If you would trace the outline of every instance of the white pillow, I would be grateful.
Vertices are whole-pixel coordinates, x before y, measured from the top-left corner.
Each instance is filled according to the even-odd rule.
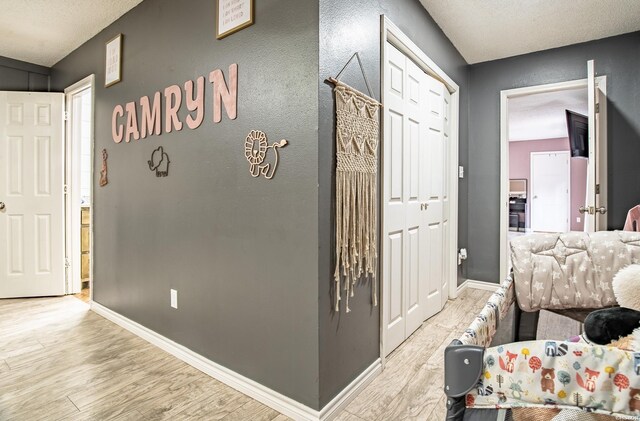
[[[640,311],[640,264],[632,264],[618,271],[614,277],[612,283],[613,291],[618,303],[620,306]]]

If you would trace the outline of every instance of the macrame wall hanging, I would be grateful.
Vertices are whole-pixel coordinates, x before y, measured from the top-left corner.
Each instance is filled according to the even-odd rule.
[[[377,170],[378,166],[377,151],[379,136],[379,111],[381,104],[374,99],[358,53],[355,53],[336,77],[328,80],[335,85],[334,89],[336,108],[336,153],[337,157],[336,174],[336,266],[334,275],[335,285],[335,310],[339,312],[342,290],[346,299],[346,312],[350,312],[349,297],[353,297],[356,282],[361,279],[368,281],[371,285],[373,305],[377,305],[376,273],[377,269]],[[341,74],[355,57],[358,61],[370,96],[368,96],[338,80]]]

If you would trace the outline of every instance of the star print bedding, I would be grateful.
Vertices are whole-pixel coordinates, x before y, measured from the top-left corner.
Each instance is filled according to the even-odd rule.
[[[575,232],[556,234],[533,234],[513,239],[510,244],[516,298],[521,309],[528,312],[543,309],[591,309],[607,307],[617,304],[610,284],[613,276],[620,269],[632,263],[640,263],[640,233],[617,231],[604,231],[592,233]]]
[[[635,420],[640,413],[640,353],[630,352],[607,346],[597,346],[578,343],[538,340],[513,343],[486,349],[483,357],[484,370],[476,389],[466,396],[466,408],[507,408],[530,407],[561,408],[581,408],[587,411],[607,414],[626,415]]]

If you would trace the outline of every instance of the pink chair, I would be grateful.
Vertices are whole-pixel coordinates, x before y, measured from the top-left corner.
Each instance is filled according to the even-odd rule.
[[[640,232],[640,204],[629,210],[623,230],[626,231],[631,231]]]

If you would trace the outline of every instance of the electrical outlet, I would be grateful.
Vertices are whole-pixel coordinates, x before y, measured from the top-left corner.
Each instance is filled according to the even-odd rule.
[[[468,257],[467,249],[466,248],[462,248],[459,250],[458,257],[458,265],[462,265],[462,261],[466,260]]]
[[[463,179],[464,177],[464,168],[463,166],[459,166],[459,171],[458,175],[460,179]]]
[[[579,223],[581,222],[581,218],[580,217],[576,217],[576,222]]]
[[[177,309],[178,307],[178,294],[177,290],[171,289],[170,292],[170,303],[171,307]]]

